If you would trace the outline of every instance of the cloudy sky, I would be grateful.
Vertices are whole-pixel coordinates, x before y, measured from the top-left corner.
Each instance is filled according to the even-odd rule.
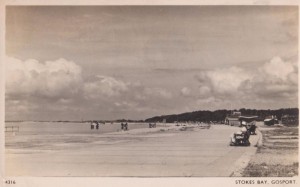
[[[173,114],[198,110],[235,109],[243,108],[272,109],[298,106],[298,8],[289,6],[154,6],[55,6],[51,7],[31,6],[24,7],[12,6],[6,9],[6,120],[59,120],[118,119],[122,118],[143,119],[157,115]]]

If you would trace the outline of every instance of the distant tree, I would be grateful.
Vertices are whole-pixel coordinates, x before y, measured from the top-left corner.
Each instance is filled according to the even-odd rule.
[[[169,123],[177,121],[181,122],[190,121],[206,122],[215,121],[220,122],[224,120],[227,115],[231,113],[232,110],[228,110],[224,109],[225,110],[207,111],[208,110],[188,112],[180,114],[176,114],[160,116],[157,116],[143,120],[146,122],[162,122],[165,118],[167,123]],[[235,111],[239,111],[244,115],[254,115],[258,116],[258,120],[264,120],[266,116],[273,115],[274,115],[279,119],[281,119],[282,115],[298,115],[299,113],[299,109],[297,108],[290,108],[274,110],[264,110],[248,109],[242,108],[238,110],[233,110]]]

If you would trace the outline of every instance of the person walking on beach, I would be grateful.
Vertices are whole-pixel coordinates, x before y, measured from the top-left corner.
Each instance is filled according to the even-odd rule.
[[[123,123],[122,121],[121,125],[121,129],[125,131],[128,130],[128,123],[126,122]]]
[[[94,128],[94,125],[92,120],[91,122],[91,130],[95,129]]]
[[[98,131],[99,128],[99,124],[97,120],[96,122],[96,128]]]

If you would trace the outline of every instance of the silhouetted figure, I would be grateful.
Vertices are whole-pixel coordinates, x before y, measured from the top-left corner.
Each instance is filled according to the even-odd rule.
[[[99,125],[98,121],[95,121],[96,125],[96,129],[98,130],[99,129]]]
[[[149,123],[149,128],[156,128],[156,123]]]
[[[92,121],[91,124],[91,130],[94,129],[94,125]]]
[[[121,123],[121,129],[124,130],[128,130],[128,123],[127,122],[125,123]]]

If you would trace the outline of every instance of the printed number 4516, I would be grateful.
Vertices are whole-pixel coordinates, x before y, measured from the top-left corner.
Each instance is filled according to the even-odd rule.
[[[6,179],[5,184],[16,184],[15,180],[7,180]]]

